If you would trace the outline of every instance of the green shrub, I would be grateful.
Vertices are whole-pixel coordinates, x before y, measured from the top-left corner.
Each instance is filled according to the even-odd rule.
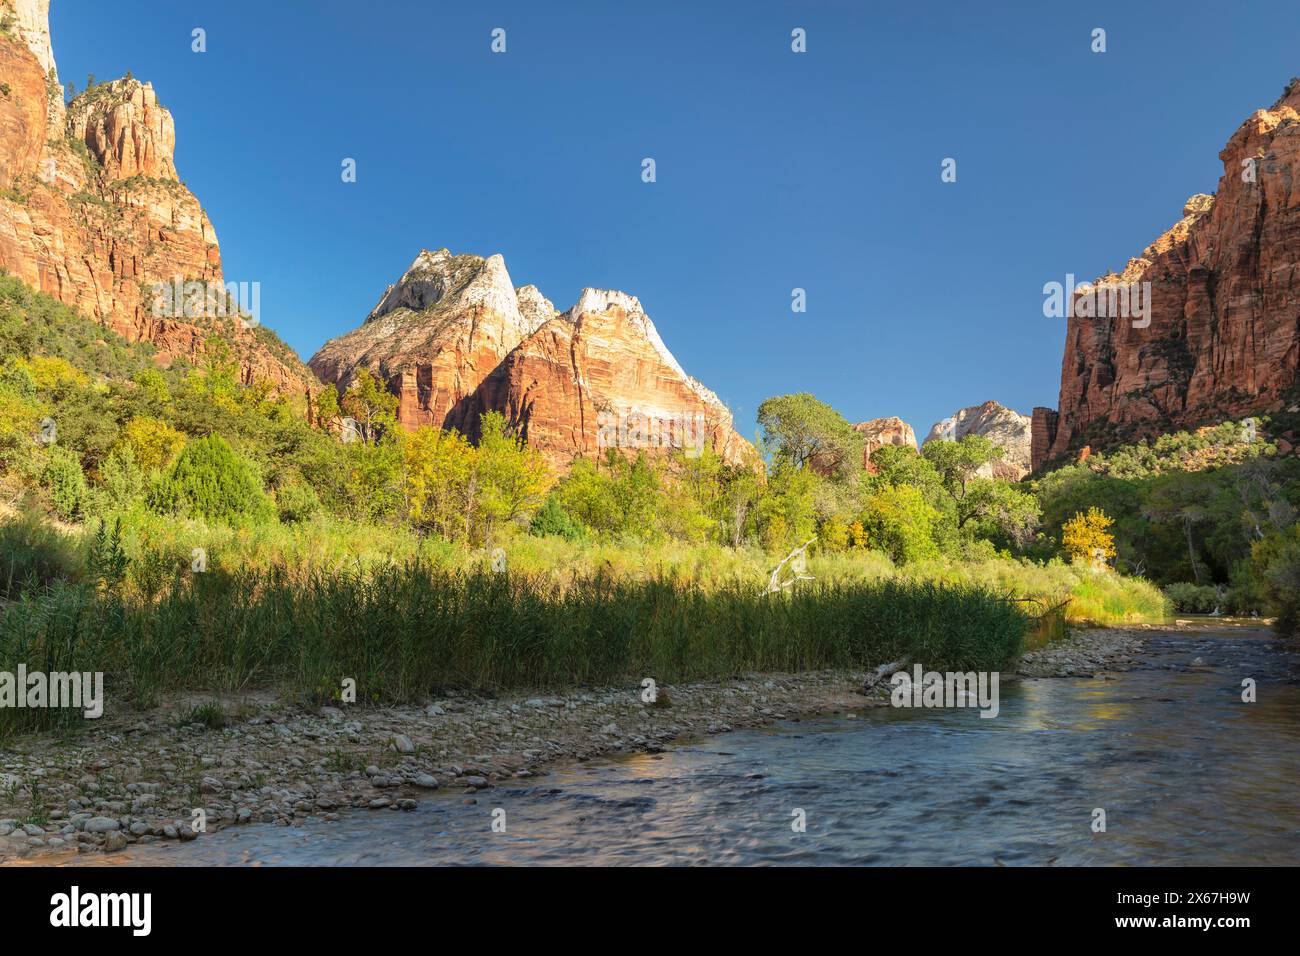
[[[263,491],[260,477],[252,464],[237,454],[224,438],[214,434],[189,444],[149,494],[151,507],[160,513],[189,516],[231,525],[268,520],[274,513],[274,507]]]
[[[51,451],[41,479],[43,487],[47,490],[54,514],[67,521],[72,521],[82,517],[88,491],[80,460],[74,452],[56,445]]]
[[[285,485],[276,490],[275,499],[277,513],[280,521],[288,524],[301,522],[309,520],[320,512],[322,505],[314,490],[308,484],[296,481]]]
[[[1163,591],[1173,604],[1176,610],[1186,613],[1211,613],[1222,608],[1224,597],[1221,589],[1210,585],[1200,586],[1186,581],[1167,585]]]
[[[1288,528],[1257,543],[1252,550],[1251,571],[1269,612],[1275,616],[1275,627],[1283,635],[1291,636],[1300,633],[1300,524],[1292,524]]]
[[[584,537],[584,527],[570,516],[556,497],[552,495],[547,498],[543,505],[534,516],[530,525],[530,533],[537,536],[555,535],[569,541],[576,541]]]
[[[0,600],[14,600],[24,593],[49,587],[56,580],[73,577],[77,568],[75,549],[66,536],[58,531],[36,513],[27,511],[0,523]]]

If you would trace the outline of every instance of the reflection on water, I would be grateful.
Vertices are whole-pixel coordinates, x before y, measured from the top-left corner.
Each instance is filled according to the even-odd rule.
[[[1296,660],[1262,632],[1226,629],[1156,636],[1143,668],[1106,679],[1036,679],[1003,684],[1001,716],[982,720],[975,710],[944,711],[872,709],[855,718],[845,716],[722,735],[659,754],[600,761],[554,773],[531,786],[503,787],[479,795],[475,804],[451,793],[426,800],[413,813],[356,811],[333,823],[314,822],[298,827],[246,826],[217,833],[191,844],[143,846],[109,856],[77,857],[76,864],[484,864],[537,863],[666,864],[1294,864],[1300,856],[1300,687]],[[1241,679],[1258,682],[1258,703],[1241,703]],[[1107,833],[1091,833],[1092,810],[1106,809]],[[492,833],[492,810],[504,808],[507,833]],[[796,808],[806,811],[806,833],[790,828]]]

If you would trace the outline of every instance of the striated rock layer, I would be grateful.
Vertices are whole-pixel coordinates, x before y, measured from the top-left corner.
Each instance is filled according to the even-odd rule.
[[[94,86],[65,106],[49,39],[48,0],[0,0],[0,77],[8,89],[0,88],[0,268],[132,340],[153,342],[163,363],[179,357],[201,363],[215,332],[231,344],[245,380],[265,379],[284,391],[307,392],[312,378],[295,354],[264,329],[249,326],[234,314],[220,315],[208,307],[185,312],[159,308],[154,285],[179,280],[223,286],[220,250],[213,227],[196,198],[180,181],[174,164],[175,130],[171,114],[159,104],[152,86],[127,78]]]
[[[934,424],[924,442],[940,440],[958,441],[970,434],[984,436],[1002,449],[1004,453],[1001,459],[982,468],[979,473],[983,477],[996,477],[1017,481],[1031,471],[1032,419],[994,401],[988,401],[980,405],[963,408],[954,415]]]
[[[865,440],[863,450],[863,467],[868,473],[875,474],[878,470],[871,460],[871,455],[878,449],[887,445],[908,445],[916,450],[917,442],[914,431],[908,423],[897,417],[884,417],[853,424],[853,430],[864,435]]]
[[[627,454],[663,454],[679,448],[690,453],[708,446],[729,463],[756,463],[756,451],[733,429],[731,413],[714,394],[680,368],[636,298],[618,291],[584,289],[576,305],[562,314],[533,286],[513,287],[501,256],[456,255],[444,249],[422,252],[398,282],[388,288],[361,327],[326,343],[308,364],[322,380],[347,388],[360,367],[378,374],[399,398],[398,419],[408,430],[423,424],[456,429],[476,439],[481,413],[496,410],[555,466],[563,469],[577,456],[594,457],[611,448]]]
[[[1151,283],[1150,324],[1124,317],[1068,319],[1058,411],[1035,409],[1033,467],[1085,444],[1104,446],[1165,431],[1276,410],[1295,389],[1300,340],[1300,83],[1293,80],[1280,100],[1267,110],[1257,110],[1231,137],[1219,156],[1225,169],[1214,196],[1193,196],[1184,209],[1184,217],[1117,275],[1105,276],[1098,282],[1125,285]]]

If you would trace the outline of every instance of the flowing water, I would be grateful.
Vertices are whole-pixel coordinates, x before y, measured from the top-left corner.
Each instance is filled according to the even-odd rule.
[[[80,864],[326,865],[559,863],[564,864],[1293,864],[1300,860],[1300,661],[1261,630],[1222,627],[1153,634],[1139,669],[1093,679],[1033,679],[1003,683],[1000,716],[982,719],[976,710],[906,710],[889,708],[720,735],[654,755],[639,755],[575,765],[533,780],[480,793],[470,803],[462,793],[426,798],[414,812],[354,811],[335,822],[312,821],[300,826],[252,825],[224,830],[189,844],[155,844],[71,861]],[[1257,703],[1242,702],[1242,679],[1257,681]],[[1095,807],[1106,810],[1106,832],[1092,832]],[[493,833],[493,810],[504,810],[505,833]],[[791,828],[800,809],[806,820],[806,833]]]

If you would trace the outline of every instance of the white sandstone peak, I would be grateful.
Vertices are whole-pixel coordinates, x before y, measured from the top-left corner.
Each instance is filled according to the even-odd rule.
[[[584,288],[577,302],[567,314],[571,320],[575,321],[584,314],[600,314],[616,307],[626,314],[629,325],[638,330],[651,345],[664,363],[674,370],[701,399],[715,406],[725,407],[717,396],[696,379],[688,375],[667,347],[654,324],[642,307],[638,298],[622,291]]]
[[[488,308],[505,318],[508,323],[521,330],[524,326],[513,286],[502,257],[498,254],[485,258],[473,254],[455,255],[445,248],[434,251],[422,250],[398,282],[387,289],[366,321],[371,321],[399,309],[422,312],[435,308],[467,308],[478,305]]]
[[[515,289],[515,293],[519,312],[524,322],[526,334],[532,334],[545,323],[556,317],[557,311],[552,302],[545,297],[535,285],[529,284]]]

